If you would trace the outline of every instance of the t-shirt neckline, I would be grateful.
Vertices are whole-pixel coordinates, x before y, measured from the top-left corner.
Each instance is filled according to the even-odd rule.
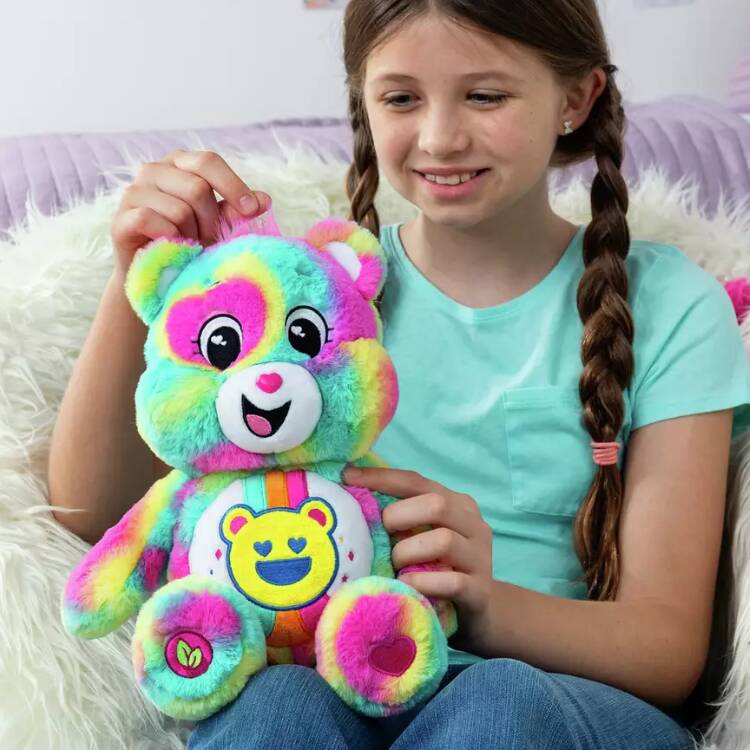
[[[474,308],[463,304],[452,298],[429,281],[413,263],[406,253],[400,238],[401,222],[383,227],[389,234],[388,239],[405,282],[436,306],[449,314],[462,320],[472,322],[498,318],[517,313],[545,296],[576,262],[581,253],[575,251],[581,248],[585,225],[580,223],[575,234],[557,262],[544,277],[533,286],[518,296],[497,305],[480,308]]]

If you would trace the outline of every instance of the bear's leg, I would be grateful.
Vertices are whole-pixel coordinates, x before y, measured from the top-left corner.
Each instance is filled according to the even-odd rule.
[[[233,587],[209,577],[189,576],[172,581],[156,591],[139,612],[132,644],[133,665],[139,685],[148,698],[164,713],[178,719],[199,720],[209,716],[234,699],[245,685],[250,676],[266,665],[266,639],[261,621],[253,605]]]
[[[427,599],[409,585],[398,580],[375,576],[369,576],[346,583],[335,592],[326,606],[316,629],[316,648],[317,670],[346,704],[369,716],[382,716],[398,714],[425,700],[433,694],[447,670],[447,640],[437,615]]]

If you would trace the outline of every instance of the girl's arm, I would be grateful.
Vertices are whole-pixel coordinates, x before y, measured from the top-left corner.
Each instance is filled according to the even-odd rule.
[[[470,650],[487,657],[502,656],[524,660],[548,671],[572,674],[608,683],[667,710],[681,705],[694,689],[704,668],[709,646],[714,594],[724,519],[732,414],[732,409],[660,421],[634,430],[629,441],[624,477],[625,489],[620,528],[621,583],[615,602],[564,599],[540,593],[500,581],[494,581],[484,621],[477,621],[471,643],[463,644]]]
[[[97,314],[67,388],[53,434],[48,472],[49,503],[66,508],[83,508],[83,513],[55,513],[55,518],[86,541],[94,542],[144,495],[155,476],[164,476],[170,468],[154,458],[136,430],[134,398],[137,382],[145,366],[143,355],[146,327],[131,308],[124,291],[124,280],[135,253],[150,241],[160,237],[182,237],[201,242],[204,247],[215,242],[220,219],[231,222],[239,217],[250,219],[267,211],[271,203],[269,194],[252,191],[217,153],[209,151],[186,151],[178,148],[158,162],[143,163],[133,182],[123,192],[111,229],[116,268],[104,293]],[[216,192],[225,197],[217,203]]]
[[[121,272],[115,270],[107,284],[94,320],[67,387],[53,432],[48,468],[49,504],[66,508],[83,508],[81,513],[53,512],[58,521],[84,540],[94,544],[136,501],[141,499],[154,480],[154,456],[136,431],[134,395],[138,380],[145,367],[143,349],[147,329],[133,311],[124,293],[124,279]]]
[[[575,600],[544,594],[492,578],[492,535],[470,496],[453,491],[412,471],[364,467],[355,476],[348,468],[344,476],[347,482],[404,499],[386,508],[382,519],[389,531],[429,524],[436,528],[400,541],[392,550],[394,568],[439,559],[454,567],[448,571],[411,572],[399,577],[428,597],[452,600],[457,605],[459,630],[450,645],[488,658],[505,657],[518,659],[548,671],[570,674],[610,684],[666,709],[683,705],[701,676],[708,653],[716,579],[723,528],[732,420],[732,409],[663,420],[632,431],[624,471],[624,498],[619,530],[621,579],[616,601]]]

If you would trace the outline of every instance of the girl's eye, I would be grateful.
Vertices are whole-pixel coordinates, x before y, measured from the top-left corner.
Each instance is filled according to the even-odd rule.
[[[384,100],[387,106],[388,105],[395,105],[398,109],[399,105],[395,103],[400,99],[408,98],[408,95],[400,95],[388,98]]]
[[[481,93],[476,93],[469,95],[472,97],[481,97],[484,101],[479,102],[485,104],[498,104],[509,97],[506,95]],[[410,99],[410,95],[403,94],[384,99],[386,105],[392,105],[396,108],[403,108],[404,104],[408,105],[410,102],[402,102],[400,105],[397,100]]]
[[[287,316],[286,325],[287,338],[290,344],[295,350],[305,354],[312,358],[316,356],[327,342],[328,326],[322,315],[316,310],[309,307],[301,306],[291,311]]]
[[[484,97],[486,103],[490,103],[494,104],[499,103],[508,98],[506,95],[492,94],[476,93],[471,96],[478,97]]]
[[[198,340],[201,354],[210,364],[220,370],[225,370],[236,360],[242,350],[242,329],[240,323],[230,315],[217,315],[206,322],[201,329]]]

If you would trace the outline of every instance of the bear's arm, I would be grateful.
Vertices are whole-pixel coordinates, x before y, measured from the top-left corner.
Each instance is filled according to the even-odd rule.
[[[166,582],[166,570],[172,543],[175,520],[173,503],[179,491],[190,478],[182,472],[173,469],[168,475],[155,482],[143,498],[130,508],[116,525],[110,528],[99,541],[89,550],[70,575],[63,594],[62,609],[64,625],[69,632],[84,638],[98,638],[114,630],[134,614],[152,593]]]

